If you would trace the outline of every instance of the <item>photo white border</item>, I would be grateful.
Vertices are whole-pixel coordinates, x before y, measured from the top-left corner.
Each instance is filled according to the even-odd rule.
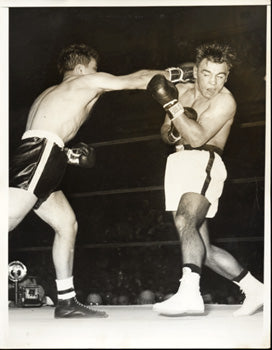
[[[109,0],[34,0],[0,0],[0,77],[0,93],[1,97],[0,104],[1,126],[0,130],[1,144],[0,159],[1,163],[0,184],[0,209],[1,213],[0,240],[0,274],[1,278],[0,299],[0,348],[8,347],[6,342],[8,329],[8,306],[6,302],[8,297],[8,273],[7,269],[8,265],[8,227],[7,223],[8,211],[8,198],[7,194],[8,182],[8,115],[8,94],[9,84],[8,77],[9,67],[8,52],[9,48],[8,43],[8,18],[9,14],[8,9],[14,7],[114,7],[123,6],[123,7],[182,6],[267,6],[267,60],[266,69],[267,73],[266,78],[266,125],[265,166],[265,211],[264,254],[264,268],[265,292],[266,302],[264,310],[264,338],[268,337],[270,346],[271,328],[271,194],[271,103],[271,35],[271,0],[230,0],[226,1],[220,0],[186,0],[176,1],[170,0],[166,1],[158,0],[121,0],[117,1]]]

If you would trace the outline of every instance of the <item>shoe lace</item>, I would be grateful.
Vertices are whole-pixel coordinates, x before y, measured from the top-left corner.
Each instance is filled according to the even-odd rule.
[[[246,299],[246,294],[244,290],[240,287],[241,299],[240,297],[239,303],[242,304],[246,301],[247,297]]]
[[[91,308],[90,307],[79,302],[75,296],[74,298],[73,298],[75,302],[79,307],[87,309],[87,310],[91,310]]]

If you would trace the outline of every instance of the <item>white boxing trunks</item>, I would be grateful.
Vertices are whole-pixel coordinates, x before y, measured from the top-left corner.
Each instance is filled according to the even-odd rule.
[[[37,196],[38,200],[36,208],[54,191],[56,191],[64,175],[67,164],[67,157],[64,148],[64,143],[57,135],[43,130],[28,130],[23,134],[21,143],[11,160],[9,172],[10,181],[9,186],[12,187],[20,188],[33,193]]]
[[[211,145],[210,150],[207,144],[205,149],[184,149],[185,146],[178,151],[168,156],[165,174],[165,207],[167,211],[176,211],[178,207],[182,195],[189,192],[198,193],[204,196],[211,204],[207,213],[206,217],[211,218],[215,216],[218,208],[218,202],[223,190],[224,185],[227,175],[226,169],[220,155],[214,151]]]

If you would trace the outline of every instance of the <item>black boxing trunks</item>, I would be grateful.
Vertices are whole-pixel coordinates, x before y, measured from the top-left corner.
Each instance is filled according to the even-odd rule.
[[[9,171],[9,186],[11,187],[20,188],[33,193],[37,196],[38,201],[33,209],[37,209],[39,205],[49,197],[49,195],[57,189],[65,173],[67,165],[67,157],[64,151],[64,142],[56,135],[47,131],[37,130],[28,130],[23,134],[21,144],[17,149],[11,161]]]

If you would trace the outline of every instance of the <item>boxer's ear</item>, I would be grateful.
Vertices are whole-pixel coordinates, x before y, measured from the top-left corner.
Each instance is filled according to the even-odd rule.
[[[193,76],[196,80],[197,76],[197,69],[196,65],[194,65],[193,70]]]
[[[74,72],[79,75],[83,75],[85,71],[85,66],[82,64],[77,64],[74,69]]]

